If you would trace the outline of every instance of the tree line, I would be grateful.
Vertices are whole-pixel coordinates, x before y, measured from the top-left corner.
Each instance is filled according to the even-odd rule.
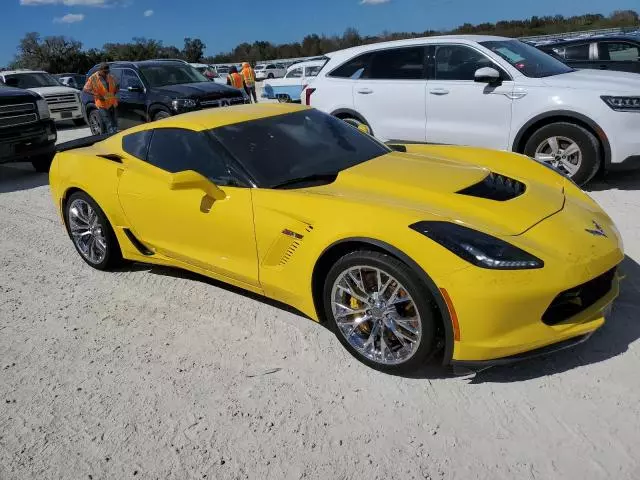
[[[605,28],[638,27],[640,20],[638,13],[632,10],[618,10],[607,16],[600,14],[590,14],[568,17],[560,16],[534,16],[528,19],[503,21],[473,25],[466,23],[450,31],[399,32],[391,33],[386,31],[374,36],[362,36],[355,28],[348,28],[341,37],[312,34],[305,36],[301,42],[286,43],[277,45],[267,41],[258,41],[251,43],[242,43],[229,52],[211,56],[205,56],[206,45],[199,38],[185,38],[182,50],[174,46],[165,46],[162,41],[134,37],[130,43],[107,43],[100,49],[83,49],[82,42],[62,36],[50,36],[42,38],[37,32],[27,33],[19,43],[14,61],[8,67],[13,68],[42,69],[53,73],[76,72],[86,72],[95,64],[105,61],[132,61],[156,58],[179,58],[190,62],[225,63],[248,61],[252,63],[274,59],[316,56],[340,49],[383,41],[447,34],[484,34],[511,37],[533,36]]]

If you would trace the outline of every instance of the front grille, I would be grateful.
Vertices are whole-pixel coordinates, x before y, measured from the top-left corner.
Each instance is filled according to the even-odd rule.
[[[71,112],[76,111],[79,109],[76,105],[71,107],[60,107],[50,108],[50,112],[52,113]]]
[[[77,103],[77,96],[74,94],[59,94],[57,95],[53,94],[51,95],[45,95],[45,99],[47,103],[50,107],[63,104]]]
[[[555,325],[562,322],[583,311],[590,307],[605,296],[611,290],[616,273],[616,269],[614,268],[590,281],[578,286],[560,293],[553,301],[542,317],[543,324],[551,325]]]
[[[8,127],[22,125],[32,123],[38,120],[37,114],[35,112],[36,106],[31,103],[26,103],[22,104],[8,105],[0,106],[0,127]]]
[[[465,188],[457,192],[459,194],[498,201],[506,201],[516,198],[524,193],[526,189],[525,185],[517,180],[498,174],[492,172],[480,182]]]
[[[204,108],[214,108],[222,106],[229,106],[243,104],[245,99],[241,97],[234,97],[232,98],[227,98],[208,100],[204,100],[200,102],[200,106]]]
[[[40,138],[47,133],[45,126],[41,123],[36,123],[36,124],[25,126],[18,129],[10,129],[6,130],[0,129],[0,142],[7,143],[25,141]]]

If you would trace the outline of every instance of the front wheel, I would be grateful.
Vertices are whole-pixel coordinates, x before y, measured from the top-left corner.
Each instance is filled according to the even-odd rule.
[[[559,170],[579,185],[584,185],[597,173],[602,161],[599,141],[591,132],[576,124],[564,122],[557,122],[543,127],[533,133],[526,143],[524,153],[542,163],[546,163]]]
[[[168,118],[171,116],[169,112],[162,110],[161,110],[156,113],[155,113],[153,117],[153,121],[156,121]]]
[[[425,363],[434,350],[435,324],[434,312],[430,303],[430,294],[407,265],[388,255],[371,251],[357,251],[344,256],[333,265],[326,278],[323,294],[324,313],[338,339],[354,357],[373,368],[390,373],[405,374],[413,372]]]
[[[92,109],[88,115],[89,125],[92,135],[99,135],[103,134],[106,130],[103,123],[99,111],[96,109]]]

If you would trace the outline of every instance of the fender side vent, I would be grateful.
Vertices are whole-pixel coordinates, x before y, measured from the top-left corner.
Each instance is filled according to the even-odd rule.
[[[116,154],[99,154],[98,157],[118,163],[122,164],[122,157]]]
[[[520,196],[526,191],[526,186],[522,182],[503,175],[492,172],[481,181],[464,189],[457,192],[459,194],[497,201],[504,201],[511,200]]]
[[[291,244],[284,254],[280,260],[279,265],[285,265],[291,258],[294,254],[298,248],[300,244],[297,240],[291,243]]]
[[[148,249],[142,242],[138,240],[135,236],[128,228],[124,228],[123,230],[126,236],[141,254],[146,256],[150,256],[154,255],[154,252]]]

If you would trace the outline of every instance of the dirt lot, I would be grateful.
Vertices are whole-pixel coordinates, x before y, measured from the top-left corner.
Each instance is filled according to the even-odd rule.
[[[353,360],[325,328],[273,304],[202,278],[172,270],[136,265],[114,273],[97,273],[80,260],[61,226],[50,199],[46,175],[33,173],[28,166],[0,166],[0,479],[165,479],[298,478],[557,479],[640,479],[640,340],[640,176],[620,175],[594,185],[593,194],[617,222],[625,238],[627,280],[609,323],[586,344],[548,357],[513,366],[489,370],[471,379],[446,377],[433,365],[413,379],[378,374]],[[78,131],[66,131],[62,137],[76,136]]]

